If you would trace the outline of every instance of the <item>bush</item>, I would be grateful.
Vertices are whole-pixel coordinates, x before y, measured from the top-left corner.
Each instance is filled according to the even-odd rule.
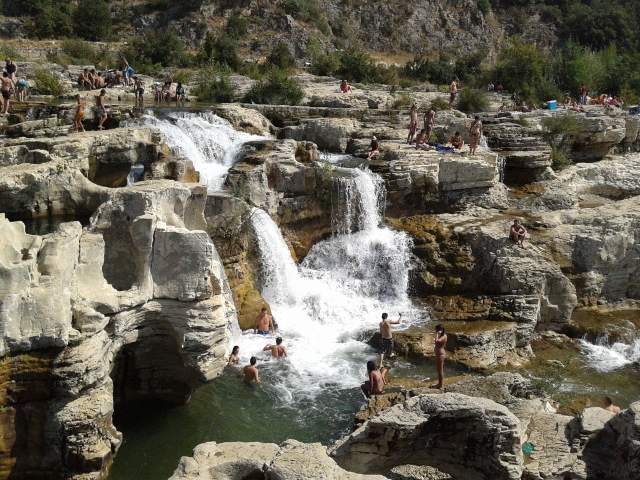
[[[495,79],[504,86],[506,90],[518,93],[527,100],[536,100],[539,96],[539,87],[546,82],[545,73],[547,66],[546,60],[533,44],[525,44],[515,39],[499,55],[495,71]]]
[[[237,50],[237,41],[227,35],[223,35],[219,37],[215,37],[208,33],[199,54],[199,59],[202,64],[210,64],[215,63],[233,70],[239,70],[241,63]]]
[[[64,87],[57,75],[45,69],[38,69],[34,75],[34,88],[36,92],[42,95],[48,95],[59,96],[64,93]]]
[[[91,64],[95,62],[98,56],[98,51],[91,43],[76,39],[64,39],[61,44],[61,48],[63,52],[74,60],[79,64]]]
[[[477,5],[478,5],[478,9],[485,15],[486,15],[490,12],[491,8],[491,4],[489,0],[478,0]]]
[[[394,101],[392,105],[392,109],[402,109],[406,107],[408,107],[414,103],[413,99],[410,96],[406,94],[400,94],[394,98]]]
[[[311,71],[316,75],[327,76],[333,76],[341,70],[342,65],[340,57],[337,53],[325,53],[313,58],[312,61]]]
[[[76,9],[73,15],[74,33],[87,40],[96,41],[103,41],[108,39],[111,34],[111,17],[109,5],[105,0],[80,0]]]
[[[468,88],[465,88],[460,91],[458,102],[458,109],[466,113],[472,113],[486,111],[489,106],[488,96],[484,90]]]
[[[199,101],[206,102],[226,103],[234,101],[234,90],[229,78],[229,71],[226,69],[212,66],[202,70],[201,71],[198,78],[198,83],[193,93],[197,97]]]
[[[143,37],[135,37],[130,46],[123,52],[132,67],[137,71],[141,73],[156,74],[160,66],[165,67],[174,66],[181,67],[188,66],[190,59],[186,52],[184,43],[174,32],[161,30],[147,32]]]
[[[228,36],[234,39],[239,39],[247,33],[248,29],[248,20],[244,17],[237,14],[233,14],[228,20],[226,25],[225,30]]]
[[[295,105],[299,104],[304,96],[304,93],[298,83],[293,79],[288,77],[286,71],[278,70],[271,71],[266,79],[260,81],[251,88],[244,97],[244,101],[249,103],[266,104],[272,104]]]
[[[193,71],[186,69],[178,69],[171,72],[171,78],[173,82],[185,84],[189,83],[192,77]]]
[[[449,110],[450,108],[448,101],[443,98],[439,97],[436,97],[431,103],[430,108],[431,108],[435,111]]]
[[[285,43],[279,42],[273,49],[268,57],[267,62],[275,66],[280,69],[289,69],[295,66],[295,59],[288,48]]]
[[[57,2],[54,0],[34,0],[30,2],[31,6],[28,10],[32,12],[33,17],[30,30],[33,35],[39,38],[53,38],[73,35],[72,8],[71,2]]]
[[[355,48],[351,48],[341,53],[339,57],[340,67],[337,72],[341,78],[364,83],[384,83],[394,85],[398,83],[398,76],[396,68],[387,68],[376,64],[369,54],[361,50]]]
[[[566,115],[558,115],[547,117],[542,120],[543,136],[545,140],[551,148],[552,158],[552,168],[555,170],[561,170],[571,163],[567,154],[568,144],[571,136],[579,132],[581,127],[579,121],[572,115],[564,114]]]
[[[560,171],[564,169],[570,165],[571,161],[568,156],[565,149],[558,147],[553,146],[551,149],[551,158],[552,162],[551,166],[554,171]]]

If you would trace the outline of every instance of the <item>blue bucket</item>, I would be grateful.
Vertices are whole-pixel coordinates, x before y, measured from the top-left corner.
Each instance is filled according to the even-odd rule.
[[[557,101],[555,100],[551,100],[547,102],[547,108],[550,110],[556,110],[557,108]]]

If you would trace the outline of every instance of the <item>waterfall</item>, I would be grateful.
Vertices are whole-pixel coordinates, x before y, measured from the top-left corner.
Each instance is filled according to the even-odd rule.
[[[209,191],[216,191],[222,187],[226,173],[233,163],[242,144],[248,141],[258,140],[263,138],[235,130],[227,121],[210,112],[193,113],[189,112],[173,112],[160,118],[150,114],[143,116],[143,124],[156,128],[164,134],[167,143],[174,154],[185,157],[191,161],[194,167],[200,174],[200,182],[208,186]]]
[[[139,163],[131,165],[130,171],[127,177],[127,186],[131,186],[142,179],[144,175],[144,165]]]
[[[363,331],[377,329],[382,311],[394,317],[400,312],[410,312],[412,308],[407,296],[408,268],[411,243],[407,235],[381,226],[380,200],[383,182],[369,171],[354,170],[353,176],[342,180],[345,197],[358,205],[345,221],[351,228],[342,228],[330,239],[317,243],[310,251],[302,264],[298,266],[293,262],[289,249],[278,227],[264,211],[254,208],[251,219],[261,259],[262,294],[269,303],[285,345],[290,350],[289,362],[294,371],[279,379],[280,387],[291,398],[312,396],[326,385],[338,385],[345,389],[356,386],[364,379],[365,363],[372,355],[372,350],[358,339]],[[246,356],[259,352],[266,342],[265,338],[246,332],[241,343],[241,353]]]
[[[595,343],[591,343],[585,339],[580,340],[580,345],[585,356],[586,363],[591,367],[601,372],[609,372],[626,366],[636,362],[640,362],[640,338],[635,339],[631,344],[627,344],[619,342],[609,343],[608,335],[603,335],[597,339]]]

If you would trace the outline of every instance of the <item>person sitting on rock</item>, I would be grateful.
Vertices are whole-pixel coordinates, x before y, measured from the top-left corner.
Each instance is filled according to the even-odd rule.
[[[340,92],[343,93],[348,93],[352,92],[352,88],[351,87],[348,83],[347,80],[343,79],[340,84]]]
[[[103,76],[102,72],[97,72],[95,73],[94,82],[94,88],[98,89],[99,88],[101,89],[106,87],[107,83],[104,77]]]
[[[427,130],[423,129],[418,133],[414,142],[416,146],[416,149],[428,150],[432,147],[428,144],[428,140],[427,136],[426,131]]]
[[[612,399],[611,398],[607,396],[608,397],[604,397],[604,409],[616,415],[617,415],[621,412],[621,408],[613,403]]]
[[[85,89],[89,90],[92,88],[92,84],[90,79],[89,76],[89,71],[86,67],[80,74],[78,78],[78,87],[81,89]]]
[[[228,365],[231,366],[235,366],[239,364],[239,346],[235,345],[232,349],[232,351],[228,360]]]
[[[452,147],[458,150],[462,149],[464,145],[464,141],[459,131],[458,131],[456,132],[455,132],[454,136],[450,138],[450,143]]]
[[[266,307],[262,307],[260,314],[257,316],[255,324],[255,333],[262,335],[268,335],[272,331],[274,331],[274,326],[272,316],[268,314]]]
[[[524,247],[524,240],[526,237],[526,229],[520,223],[518,219],[514,219],[513,225],[512,223],[509,236],[511,240],[515,243],[521,247]]]
[[[367,159],[370,160],[377,157],[380,153],[379,148],[379,143],[376,137],[377,136],[373,136],[370,145],[370,150],[368,154]]]
[[[282,344],[282,338],[278,337],[275,344],[269,344],[264,347],[262,351],[270,351],[273,358],[280,358],[287,357],[287,353],[286,349]]]
[[[367,398],[373,395],[378,395],[383,394],[386,382],[386,374],[388,369],[384,367],[378,368],[374,360],[369,360],[367,363],[367,369],[368,379],[360,387]]]
[[[254,355],[250,359],[250,364],[243,368],[243,378],[246,383],[251,384],[260,384],[259,372],[256,366],[257,359]]]

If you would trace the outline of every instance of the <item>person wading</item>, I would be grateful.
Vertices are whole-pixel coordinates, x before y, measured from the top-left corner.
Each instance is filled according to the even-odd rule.
[[[282,344],[283,341],[281,337],[278,337],[275,344],[269,344],[264,347],[262,351],[270,351],[273,358],[280,358],[287,357],[287,353],[286,349]]]

